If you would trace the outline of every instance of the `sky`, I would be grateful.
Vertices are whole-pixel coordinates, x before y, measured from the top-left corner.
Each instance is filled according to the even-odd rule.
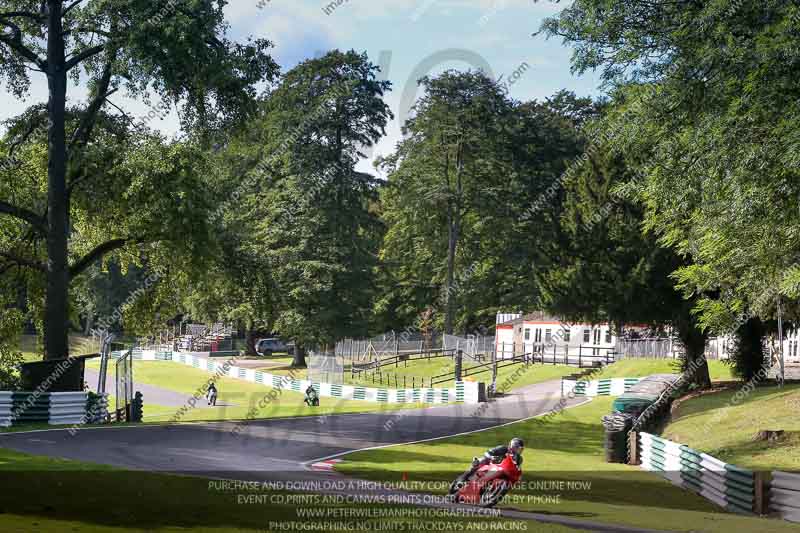
[[[557,14],[568,2],[556,3],[546,0],[231,0],[225,9],[232,39],[243,40],[250,36],[269,39],[275,44],[271,54],[285,72],[304,60],[319,56],[334,48],[366,52],[372,62],[382,67],[382,75],[392,83],[392,91],[385,97],[395,117],[387,129],[387,135],[370,151],[368,159],[359,164],[359,170],[375,172],[370,162],[376,156],[390,153],[401,136],[401,126],[417,94],[416,79],[450,69],[483,69],[496,79],[507,82],[510,96],[519,100],[543,99],[564,88],[574,91],[579,95],[598,95],[599,75],[588,74],[579,77],[570,73],[571,50],[556,39],[532,36],[545,17]],[[4,87],[0,88],[0,121],[17,115],[30,105],[47,101],[46,80],[34,76],[34,85],[25,101],[16,100]],[[115,94],[112,101],[133,117],[142,117],[149,111],[146,103]],[[151,126],[171,136],[179,132],[178,115],[173,112],[160,119],[150,121]],[[69,88],[70,101],[79,102],[86,97],[84,86]]]

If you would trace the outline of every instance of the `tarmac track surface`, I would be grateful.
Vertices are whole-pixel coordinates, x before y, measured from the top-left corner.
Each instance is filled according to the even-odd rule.
[[[559,381],[552,381],[521,388],[491,403],[478,405],[457,404],[410,410],[258,420],[243,422],[219,422],[89,428],[79,430],[72,435],[63,429],[0,434],[0,447],[37,455],[43,455],[116,466],[130,469],[195,475],[210,478],[265,482],[321,482],[340,478],[337,474],[309,469],[310,464],[367,448],[415,442],[478,431],[542,415],[562,407],[572,407],[587,400],[576,398],[561,400]],[[557,516],[502,509],[502,516],[561,524],[595,531],[648,531]],[[487,448],[499,443],[486,441]],[[464,457],[465,467],[471,458]],[[381,489],[374,492],[393,493]]]

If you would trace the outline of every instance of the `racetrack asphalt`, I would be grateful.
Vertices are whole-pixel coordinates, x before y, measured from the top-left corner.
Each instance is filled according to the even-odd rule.
[[[45,430],[0,434],[0,446],[22,452],[116,466],[131,469],[196,475],[209,478],[254,481],[288,481],[329,479],[337,474],[309,470],[310,463],[367,448],[415,442],[483,430],[545,414],[564,407],[572,407],[587,400],[580,398],[561,399],[559,380],[522,387],[506,396],[486,404],[455,404],[425,408],[382,412],[255,420],[242,422],[235,421],[87,428],[71,433],[64,429]],[[530,519],[598,531],[647,531],[556,516],[504,510],[502,516]],[[499,443],[486,441],[487,448]],[[470,459],[465,457],[465,468]]]

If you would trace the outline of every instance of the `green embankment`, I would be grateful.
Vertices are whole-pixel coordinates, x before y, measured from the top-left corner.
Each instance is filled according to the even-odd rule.
[[[679,374],[680,370],[678,361],[673,359],[656,359],[632,358],[618,361],[605,367],[600,373],[593,375],[591,379],[599,379],[629,377],[643,377],[654,374],[672,373]],[[709,371],[712,381],[730,381],[735,379],[731,372],[731,367],[722,361],[714,360],[708,360]]]
[[[775,386],[760,387],[747,394],[747,389],[742,385],[733,389],[704,395],[682,402],[674,409],[672,421],[664,431],[664,437],[707,453],[724,461],[746,468],[760,470],[785,470],[800,471],[800,385],[787,385],[782,389]],[[760,430],[782,430],[786,432],[783,438],[773,442],[754,441],[754,437]]]
[[[772,532],[795,531],[797,526],[777,521],[741,517],[727,513],[700,497],[672,485],[653,474],[632,466],[604,463],[602,416],[610,411],[612,398],[596,398],[586,405],[566,410],[544,423],[536,419],[469,435],[423,443],[359,452],[344,457],[336,469],[351,475],[373,480],[397,481],[406,476],[410,482],[451,480],[464,470],[473,456],[480,456],[489,447],[506,442],[513,436],[524,437],[526,444],[523,481],[528,485],[518,487],[503,505],[517,509],[565,515],[588,520],[662,530],[715,532],[746,531]]]

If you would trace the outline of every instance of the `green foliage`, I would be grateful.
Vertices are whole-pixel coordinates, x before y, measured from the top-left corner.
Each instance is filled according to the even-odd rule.
[[[30,85],[29,72],[40,72],[48,77],[48,106],[36,105],[10,124],[4,145],[9,151],[0,185],[0,259],[0,276],[13,266],[30,270],[25,276],[28,308],[45,329],[46,357],[62,357],[68,354],[67,323],[78,314],[70,304],[85,287],[81,275],[92,265],[116,252],[122,265],[147,263],[152,273],[192,269],[211,249],[206,216],[212,201],[204,182],[206,156],[204,143],[221,128],[239,123],[255,109],[256,84],[273,79],[278,67],[266,53],[270,43],[265,40],[251,40],[242,45],[229,40],[224,15],[225,1],[177,0],[162,4],[138,0],[98,0],[72,3],[14,0],[6,2],[0,22],[0,77],[17,97],[25,97]],[[123,112],[112,111],[108,98],[122,89],[131,97],[150,103],[153,96],[162,101],[158,107],[180,106],[186,140],[168,141],[147,131],[145,118],[137,124]],[[88,87],[88,101],[67,109],[68,79]]]
[[[21,384],[20,380],[19,367],[24,361],[23,357],[16,347],[20,329],[22,324],[22,314],[18,311],[11,309],[0,310],[0,391],[10,391],[17,390]]]
[[[623,196],[622,187],[640,178],[622,157],[604,145],[591,148],[577,170],[564,183],[566,195],[561,224],[564,238],[558,252],[558,264],[548,271],[549,307],[562,316],[575,321],[587,320],[593,323],[606,321],[621,326],[625,324],[645,324],[660,326],[669,323],[676,313],[687,311],[670,275],[681,263],[673,251],[660,247],[655,237],[642,232],[643,210]]]
[[[417,103],[414,117],[406,123],[407,138],[397,145],[396,152],[380,162],[389,178],[381,193],[381,214],[387,228],[381,255],[385,270],[381,297],[376,304],[376,312],[385,324],[414,324],[422,311],[433,308],[438,326],[447,330],[449,324],[463,332],[494,324],[494,313],[505,306],[537,306],[541,304],[538,267],[546,263],[556,247],[554,225],[561,197],[556,184],[554,196],[547,193],[566,168],[568,160],[578,156],[583,142],[576,125],[594,112],[591,102],[563,92],[546,102],[514,103],[496,84],[481,73],[449,71],[438,77],[420,80],[427,93]]]
[[[274,328],[305,346],[330,344],[345,336],[362,334],[368,327],[377,239],[380,229],[372,207],[376,197],[376,184],[372,176],[353,170],[360,156],[359,147],[374,143],[382,136],[391,113],[382,98],[390,84],[376,80],[376,68],[363,54],[334,51],[321,58],[304,62],[288,73],[280,86],[266,103],[265,129],[272,142],[271,150],[284,150],[278,167],[269,179],[273,185],[257,198],[264,215],[259,221],[256,248],[262,255],[275,285],[273,296],[277,310]],[[289,133],[295,140],[287,147],[276,132]]]
[[[376,68],[363,53],[332,51],[321,58],[305,61],[284,75],[278,87],[264,98],[256,119],[238,130],[213,159],[211,181],[221,205],[210,217],[220,244],[219,256],[183,300],[192,316],[236,321],[245,325],[252,342],[257,331],[266,334],[275,331],[297,342],[301,355],[305,347],[321,347],[347,335],[362,335],[369,325],[377,247],[381,229],[375,213],[377,183],[372,176],[353,170],[361,156],[360,147],[372,144],[383,135],[391,112],[381,98],[390,84],[376,80]]]
[[[579,71],[600,67],[608,84],[618,87],[619,134],[613,142],[634,160],[644,177],[632,190],[646,207],[646,228],[659,234],[661,242],[689,260],[675,275],[683,294],[697,298],[702,325],[721,334],[737,326],[740,315],[746,311],[765,319],[774,317],[778,297],[796,299],[800,181],[797,169],[800,138],[800,84],[796,75],[800,57],[796,48],[800,10],[796,3],[784,0],[725,2],[678,2],[635,0],[578,0],[543,27],[549,34],[562,36],[575,47],[573,66]]]

